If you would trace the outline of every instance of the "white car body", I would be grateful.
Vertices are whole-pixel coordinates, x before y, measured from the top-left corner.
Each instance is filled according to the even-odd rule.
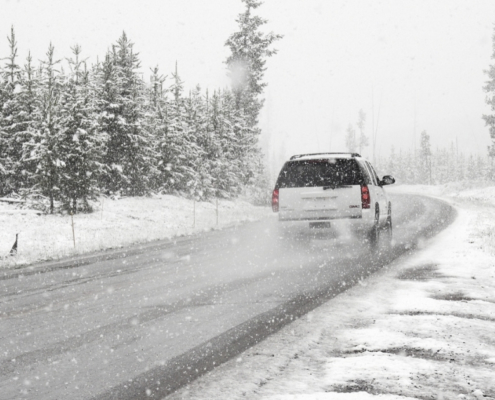
[[[369,231],[375,227],[385,227],[388,221],[391,227],[391,205],[383,186],[395,182],[391,176],[386,176],[380,180],[370,163],[358,154],[352,153],[325,153],[293,156],[284,166],[281,171],[273,195],[273,210],[279,214],[279,222],[295,221],[308,223],[312,226],[327,226],[338,220],[347,220],[351,226],[361,230]],[[367,192],[369,201],[363,197]]]

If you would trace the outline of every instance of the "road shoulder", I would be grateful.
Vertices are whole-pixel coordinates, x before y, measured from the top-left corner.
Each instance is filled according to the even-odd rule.
[[[27,273],[77,266],[100,260],[120,257],[124,254],[146,251],[166,243],[225,228],[234,227],[239,224],[271,217],[273,213],[268,207],[258,207],[240,199],[199,202],[169,195],[158,195],[150,197],[133,197],[118,199],[102,198],[97,202],[93,213],[71,215],[38,215],[19,208],[14,204],[0,203],[0,278],[17,274],[21,271]],[[11,257],[11,249],[15,241],[17,251]]]
[[[430,398],[495,399],[495,344],[492,333],[495,322],[495,262],[492,239],[495,235],[495,207],[463,200],[456,205],[459,214],[452,226],[434,238],[421,243],[422,249],[411,256],[403,256],[365,281],[286,327],[276,334],[173,395],[171,399],[248,398],[277,400],[330,399],[367,399],[377,397],[384,399],[425,399]]]

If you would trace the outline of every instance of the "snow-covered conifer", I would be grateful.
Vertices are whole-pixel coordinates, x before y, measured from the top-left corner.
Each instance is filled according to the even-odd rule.
[[[100,68],[100,74],[98,95],[99,123],[103,132],[108,136],[104,161],[107,166],[107,170],[102,176],[101,184],[109,193],[121,192],[128,195],[143,195],[149,191],[154,160],[152,138],[147,130],[143,129],[144,117],[144,84],[138,72],[139,66],[138,54],[133,51],[133,44],[124,32],[112,49],[107,55]]]
[[[90,76],[84,61],[80,59],[81,47],[77,45],[72,48],[73,58],[69,59],[70,73],[66,78],[62,88],[60,112],[60,125],[61,133],[59,147],[60,159],[62,163],[62,169],[59,180],[60,195],[66,209],[74,213],[78,210],[77,201],[82,199],[81,209],[90,210],[88,200],[95,197],[97,193],[97,179],[103,172],[102,160],[103,148],[106,138],[100,131],[97,123],[95,102],[90,82]]]
[[[419,177],[422,184],[431,183],[431,165],[432,159],[430,140],[430,136],[425,132],[427,131],[422,131],[421,136],[420,148],[419,157]]]
[[[239,179],[237,178],[239,166],[234,154],[235,141],[236,139],[231,128],[232,126],[228,119],[228,113],[227,108],[224,102],[225,98],[225,94],[215,91],[209,101],[209,120],[208,124],[210,135],[212,139],[210,148],[213,156],[212,168],[211,172],[213,180],[213,185],[216,197],[229,197],[238,192],[240,184]]]
[[[493,158],[495,155],[495,63],[490,65],[488,69],[484,72],[488,75],[488,79],[483,88],[487,94],[486,98],[486,102],[490,107],[492,113],[483,115],[483,119],[485,120],[485,124],[489,127],[489,133],[492,140],[492,144],[489,148],[489,156]],[[492,53],[491,58],[495,61],[495,27],[494,32],[492,36]]]
[[[54,59],[54,46],[50,44],[46,56],[46,60],[41,63],[40,79],[36,95],[37,102],[32,114],[32,123],[28,128],[29,140],[25,145],[26,161],[35,165],[35,169],[29,177],[33,189],[49,198],[49,212],[53,213],[55,199],[60,195],[59,182],[60,174],[63,167],[59,147],[62,129],[60,122],[60,98],[62,82],[59,72],[56,68],[59,61]]]
[[[278,51],[271,47],[274,42],[282,38],[282,36],[274,33],[263,33],[261,29],[267,20],[252,14],[263,2],[255,0],[242,0],[245,5],[245,11],[238,16],[237,22],[240,30],[230,35],[225,45],[230,49],[230,54],[226,61],[232,84],[233,101],[235,108],[233,128],[242,154],[238,158],[241,162],[241,173],[239,177],[243,185],[251,185],[261,182],[259,178],[259,167],[262,162],[262,155],[258,145],[260,130],[257,126],[259,113],[264,101],[261,97],[266,84],[263,79],[266,68],[266,60]]]
[[[253,14],[253,10],[257,9],[263,2],[252,0],[242,0],[245,5],[245,11],[239,15],[237,21],[240,30],[230,35],[225,45],[230,49],[231,53],[226,61],[232,83],[232,88],[234,95],[236,108],[243,111],[248,118],[249,126],[256,126],[259,112],[263,104],[263,100],[259,98],[267,84],[263,80],[267,58],[277,53],[277,50],[271,48],[272,44],[283,37],[272,32],[265,34],[260,29],[268,21]]]
[[[0,96],[0,129],[1,133],[0,142],[0,174],[2,174],[2,184],[0,184],[0,191],[4,194],[18,190],[21,178],[17,176],[20,171],[19,167],[21,162],[23,141],[17,134],[25,129],[23,121],[26,117],[18,100],[22,78],[21,73],[21,69],[17,63],[17,44],[13,26],[8,40],[10,52],[1,71]]]
[[[361,155],[364,149],[364,148],[368,146],[369,144],[369,140],[367,136],[365,134],[365,130],[366,116],[365,112],[361,109],[358,114],[358,120],[357,125],[359,130],[358,147],[359,152]]]
[[[195,189],[198,179],[197,163],[200,154],[200,150],[195,142],[195,136],[194,127],[191,123],[191,117],[188,117],[188,112],[183,94],[183,83],[177,71],[177,65],[175,71],[172,75],[172,84],[169,88],[172,98],[167,109],[166,143],[161,150],[160,160],[162,175],[161,179],[164,191],[171,193],[182,193],[191,195],[195,195]],[[190,114],[194,110],[188,110]]]
[[[346,131],[346,135],[345,139],[347,150],[352,153],[356,152],[358,144],[357,141],[356,136],[356,132],[352,124],[349,124],[347,129]]]

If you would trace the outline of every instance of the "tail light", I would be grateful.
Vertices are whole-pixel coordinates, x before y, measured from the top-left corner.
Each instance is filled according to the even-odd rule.
[[[273,212],[278,212],[279,210],[279,191],[278,189],[274,189],[272,195],[272,208]]]
[[[370,195],[368,187],[366,185],[362,185],[364,186],[361,186],[361,195],[362,205],[362,209],[369,209],[370,207]]]

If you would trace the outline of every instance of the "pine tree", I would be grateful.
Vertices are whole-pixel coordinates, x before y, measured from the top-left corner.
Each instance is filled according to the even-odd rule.
[[[54,212],[54,201],[60,195],[59,182],[60,172],[64,164],[60,159],[60,144],[62,128],[60,124],[60,103],[61,81],[59,71],[55,68],[60,61],[54,59],[54,48],[51,43],[46,54],[47,59],[43,61],[40,71],[40,82],[37,89],[37,103],[33,113],[33,124],[28,128],[29,140],[26,144],[26,154],[28,154],[26,161],[31,163],[37,167],[29,177],[33,189],[43,195],[48,197],[50,214]]]
[[[463,153],[459,153],[461,154],[457,154],[456,161],[455,165],[456,165],[455,177],[455,181],[460,182],[466,179],[466,161],[465,157]]]
[[[480,155],[477,155],[476,160],[476,164],[475,168],[476,174],[476,179],[481,180],[490,180],[489,171],[490,173],[490,166],[486,158]]]
[[[242,110],[238,110],[235,103],[235,97],[231,91],[224,91],[222,97],[222,114],[224,126],[223,139],[224,151],[223,149],[224,158],[229,164],[228,170],[230,175],[235,181],[230,192],[233,195],[237,195],[242,187],[253,183],[255,176],[255,169],[256,163],[260,158],[259,148],[257,146],[257,138],[252,132],[253,128],[250,127]]]
[[[21,69],[17,63],[17,44],[13,27],[12,26],[10,36],[7,38],[9,43],[10,53],[6,63],[1,72],[0,107],[0,122],[1,136],[0,143],[3,162],[0,162],[3,175],[1,191],[5,194],[17,190],[20,182],[17,177],[22,156],[22,142],[17,134],[24,129],[22,122],[21,108],[17,98],[20,90],[21,73]]]
[[[431,184],[431,153],[430,136],[425,132],[427,131],[422,131],[421,136],[419,159],[419,175],[420,183],[427,183]]]
[[[354,128],[350,123],[346,131],[346,138],[345,138],[347,150],[352,153],[356,152],[357,145],[358,146],[356,138],[356,133]]]
[[[22,144],[20,149],[21,153],[21,158],[16,166],[15,173],[17,185],[16,190],[27,193],[30,189],[30,178],[36,170],[37,167],[35,162],[29,160],[30,156],[27,144],[31,137],[31,133],[34,122],[35,111],[39,105],[39,98],[40,76],[33,67],[31,54],[29,53],[21,75],[20,88],[14,99],[18,104],[17,108],[18,112],[15,119],[18,129],[16,133],[16,141]]]
[[[225,45],[230,49],[231,53],[226,62],[232,83],[232,89],[234,93],[236,109],[241,110],[249,117],[248,122],[251,127],[256,125],[259,112],[264,101],[259,98],[267,84],[262,81],[266,68],[266,59],[277,53],[276,49],[271,49],[272,44],[277,40],[281,39],[283,35],[278,35],[271,32],[267,34],[261,33],[260,28],[268,22],[261,17],[253,15],[252,11],[258,8],[263,2],[254,0],[242,0],[246,7],[244,12],[239,15],[236,21],[239,25],[239,30],[229,37]]]
[[[232,98],[230,92],[216,92],[215,90],[211,99],[211,104],[209,118],[209,124],[212,134],[212,150],[215,161],[212,166],[212,172],[213,184],[216,197],[229,197],[239,192],[240,182],[238,176],[240,175],[238,162],[235,157],[234,152],[236,138],[235,137],[228,116],[230,113],[227,106]]]
[[[391,149],[389,160],[386,166],[386,168],[387,174],[391,174],[395,177],[397,178],[399,173],[399,165],[400,159],[397,159],[394,146],[392,146]]]
[[[359,131],[359,137],[358,142],[359,154],[362,154],[363,149],[369,145],[369,140],[367,136],[365,134],[364,130],[366,119],[366,115],[362,109],[361,109],[358,114],[358,120],[357,124]]]
[[[194,128],[188,118],[185,100],[183,96],[183,83],[178,74],[177,67],[172,76],[173,83],[168,90],[172,95],[170,106],[167,111],[167,127],[166,134],[167,142],[166,147],[162,152],[162,156],[161,163],[166,167],[162,170],[163,174],[162,180],[164,190],[170,193],[182,193],[190,195],[194,195],[196,183],[198,179],[195,164],[199,156],[199,149],[194,140]]]
[[[191,91],[189,97],[185,103],[187,119],[187,124],[192,133],[191,139],[195,146],[195,152],[196,158],[191,160],[197,173],[194,185],[193,195],[199,199],[207,199],[213,195],[212,178],[212,168],[215,160],[212,156],[214,144],[212,142],[212,138],[208,129],[208,98],[203,98],[199,84],[195,89]]]
[[[8,159],[6,150],[7,146],[7,140],[5,132],[3,128],[3,122],[4,121],[0,120],[0,196],[4,196],[9,190],[9,186],[7,183],[7,175],[8,165],[12,162]],[[4,99],[6,90],[4,81],[0,80],[0,106],[3,110]]]
[[[234,134],[242,152],[237,159],[241,164],[241,173],[240,177],[242,185],[252,185],[263,180],[258,176],[261,172],[259,167],[263,158],[257,141],[261,130],[257,127],[258,117],[264,101],[261,97],[267,84],[262,81],[266,70],[266,59],[278,52],[271,47],[274,42],[283,37],[272,32],[265,34],[260,29],[268,21],[253,14],[253,10],[257,9],[263,2],[255,0],[242,0],[245,5],[245,11],[239,15],[236,21],[239,25],[239,30],[231,35],[225,44],[230,50],[230,54],[226,61],[228,71],[232,84],[233,99],[235,107],[235,112],[232,116]]]
[[[479,178],[479,173],[476,168],[476,163],[475,159],[471,153],[468,158],[466,170],[466,179],[471,180],[475,180]]]
[[[150,178],[150,188],[154,191],[160,191],[163,185],[161,178],[166,167],[162,156],[166,150],[168,145],[167,140],[167,133],[168,123],[167,116],[168,102],[166,97],[168,90],[163,88],[166,77],[159,72],[158,66],[150,70],[152,74],[150,78],[151,83],[148,89],[147,98],[145,102],[145,117],[142,128],[147,130],[148,134],[152,139],[154,157],[153,174]]]
[[[490,65],[488,70],[485,71],[489,78],[486,82],[483,88],[487,95],[485,101],[491,107],[492,114],[483,115],[482,117],[485,121],[485,125],[489,127],[489,133],[492,140],[492,145],[488,147],[489,155],[492,159],[495,157],[495,64]],[[492,53],[491,58],[495,61],[495,27],[494,32],[492,36]]]
[[[82,208],[85,212],[90,210],[88,200],[95,198],[97,191],[97,179],[103,173],[102,160],[103,147],[106,138],[100,131],[97,123],[95,101],[89,81],[90,77],[84,61],[80,59],[81,47],[77,45],[72,48],[74,57],[68,60],[72,71],[64,83],[61,96],[60,121],[62,132],[59,145],[60,157],[63,166],[59,179],[60,195],[66,209],[74,213],[78,211],[77,200],[82,199]]]
[[[145,118],[144,113],[144,85],[138,73],[139,65],[138,54],[133,52],[133,43],[128,40],[125,31],[107,55],[100,69],[100,74],[98,95],[99,123],[103,131],[108,137],[104,159],[107,169],[102,176],[101,186],[111,193],[116,193],[120,192],[127,195],[142,195],[148,192],[152,182],[154,159],[152,138],[147,130],[143,128]]]

